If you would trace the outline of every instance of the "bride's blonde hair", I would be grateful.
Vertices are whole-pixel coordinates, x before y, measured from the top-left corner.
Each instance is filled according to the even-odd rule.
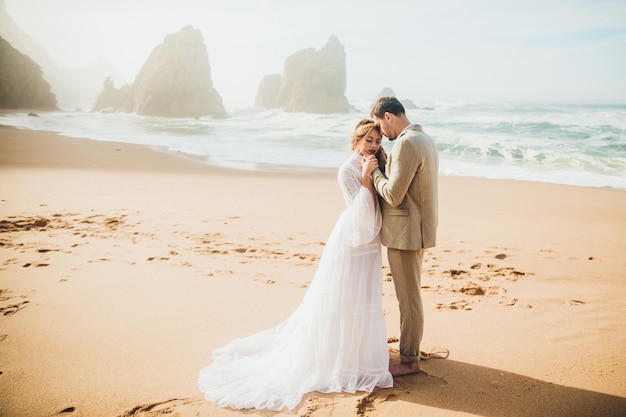
[[[374,124],[376,123],[371,119],[366,118],[359,121],[356,126],[351,136],[351,140],[352,150],[356,150],[357,146],[357,143],[361,140],[373,129],[380,133],[380,128]]]

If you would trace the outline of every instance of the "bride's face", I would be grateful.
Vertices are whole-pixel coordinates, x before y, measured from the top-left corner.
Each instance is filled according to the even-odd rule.
[[[379,149],[381,145],[382,140],[382,136],[377,129],[371,129],[367,134],[367,135],[357,142],[357,153],[363,156],[370,155],[374,155]]]

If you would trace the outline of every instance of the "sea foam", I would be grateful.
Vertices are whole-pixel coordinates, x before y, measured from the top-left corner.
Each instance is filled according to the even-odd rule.
[[[420,109],[407,109],[407,115],[412,122],[421,124],[437,143],[443,175],[525,180],[597,187],[626,188],[626,106],[466,103],[431,103]],[[41,113],[39,117],[30,117],[23,114],[9,114],[2,117],[0,123],[30,129],[51,131],[74,137],[142,144],[196,156],[210,164],[250,170],[325,170],[338,168],[350,153],[350,134],[358,120],[368,116],[369,103],[355,103],[355,110],[348,113],[330,114],[287,113],[280,110],[262,110],[250,108],[230,109],[228,118],[159,118],[120,113],[61,112]],[[384,147],[389,152],[394,144],[384,138]]]

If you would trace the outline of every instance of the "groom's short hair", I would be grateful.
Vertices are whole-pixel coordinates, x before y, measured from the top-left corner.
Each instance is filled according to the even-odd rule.
[[[401,102],[395,97],[391,96],[385,96],[379,98],[374,104],[372,108],[370,113],[371,117],[383,118],[386,111],[395,115],[405,114],[405,109]]]

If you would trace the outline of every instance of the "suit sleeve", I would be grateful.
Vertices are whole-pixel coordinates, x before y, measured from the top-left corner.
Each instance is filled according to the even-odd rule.
[[[389,171],[386,176],[378,169],[374,171],[373,176],[374,186],[380,196],[389,204],[394,207],[400,205],[406,196],[409,187],[417,171],[419,163],[417,154],[411,143],[405,140],[399,140],[394,146],[391,152],[391,156],[388,162],[387,167]]]

